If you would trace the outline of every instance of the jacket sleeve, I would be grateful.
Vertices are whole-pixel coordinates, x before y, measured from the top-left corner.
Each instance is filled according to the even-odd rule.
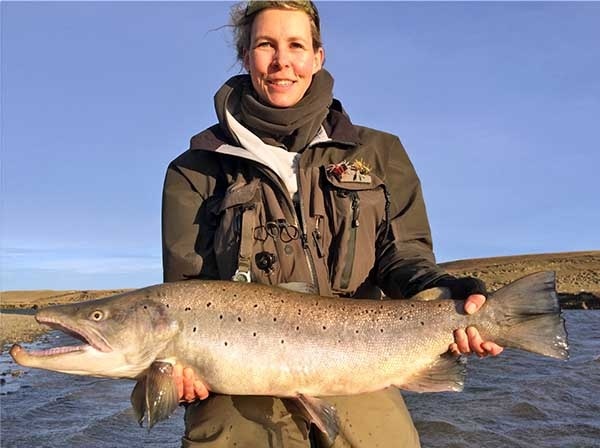
[[[173,162],[168,167],[163,188],[162,205],[162,229],[163,273],[164,281],[169,282],[193,278],[218,278],[218,272],[212,243],[215,229],[214,216],[210,210],[209,204],[210,190],[214,185],[210,178]]]
[[[408,156],[399,139],[396,136],[389,150],[385,174],[385,181],[389,197],[389,227],[387,233],[381,236],[377,249],[378,253],[377,282],[387,296],[393,298],[408,298],[422,290],[434,285],[436,281],[449,275],[437,265],[432,247],[432,239],[424,201],[420,181]]]

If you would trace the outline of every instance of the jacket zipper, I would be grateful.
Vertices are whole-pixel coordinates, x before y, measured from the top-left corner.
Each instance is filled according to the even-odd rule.
[[[320,293],[319,283],[315,272],[316,270],[308,242],[308,237],[306,231],[307,225],[306,225],[304,205],[302,199],[302,191],[301,184],[299,176],[297,176],[297,180],[298,190],[297,192],[299,200],[299,206],[301,238],[303,248],[311,279],[311,283],[316,287],[318,292]],[[292,209],[294,210],[294,214],[297,215],[295,212],[295,208],[292,202]]]
[[[349,194],[351,199],[352,219],[350,223],[350,232],[348,244],[348,250],[344,267],[342,274],[340,285],[342,289],[348,288],[350,279],[352,274],[356,248],[357,229],[359,225],[360,205],[360,199],[358,193],[352,190]]]

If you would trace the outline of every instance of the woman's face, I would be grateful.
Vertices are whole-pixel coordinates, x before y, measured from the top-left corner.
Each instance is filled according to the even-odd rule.
[[[311,83],[313,74],[321,69],[324,58],[323,48],[313,49],[310,19],[304,11],[283,9],[266,9],[257,13],[252,26],[250,46],[244,57],[244,67],[249,72],[253,86],[261,101],[269,105],[282,108],[294,106],[304,95]]]

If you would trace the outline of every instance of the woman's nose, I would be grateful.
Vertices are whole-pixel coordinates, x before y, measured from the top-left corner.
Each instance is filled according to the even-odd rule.
[[[284,49],[278,49],[275,53],[274,55],[273,64],[280,67],[285,67],[290,65],[290,56],[289,52]]]

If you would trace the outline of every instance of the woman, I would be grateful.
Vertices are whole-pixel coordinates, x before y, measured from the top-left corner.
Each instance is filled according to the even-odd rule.
[[[321,43],[318,11],[312,2],[271,1],[237,6],[232,13],[238,56],[248,74],[231,77],[215,95],[215,107],[219,123],[191,138],[191,148],[172,162],[167,170],[163,199],[163,254],[165,282],[193,278],[227,279],[273,284],[307,282],[320,294],[348,297],[379,297],[408,298],[422,290],[436,286],[450,287],[454,298],[464,298],[468,312],[475,312],[484,302],[485,285],[473,278],[455,279],[436,266],[419,180],[397,136],[354,125],[332,93],[333,79],[323,67],[325,56]],[[201,381],[187,368],[182,380],[182,365],[176,368],[181,394],[187,401],[202,398],[187,406],[184,446],[237,447],[286,446],[326,446],[302,416],[280,399],[269,397],[237,397],[209,394]],[[393,389],[375,393],[326,399],[337,408],[342,430],[333,447],[419,446],[418,436],[399,393]],[[457,329],[451,350],[457,353],[497,354],[502,349],[491,342],[482,341],[475,329]]]

